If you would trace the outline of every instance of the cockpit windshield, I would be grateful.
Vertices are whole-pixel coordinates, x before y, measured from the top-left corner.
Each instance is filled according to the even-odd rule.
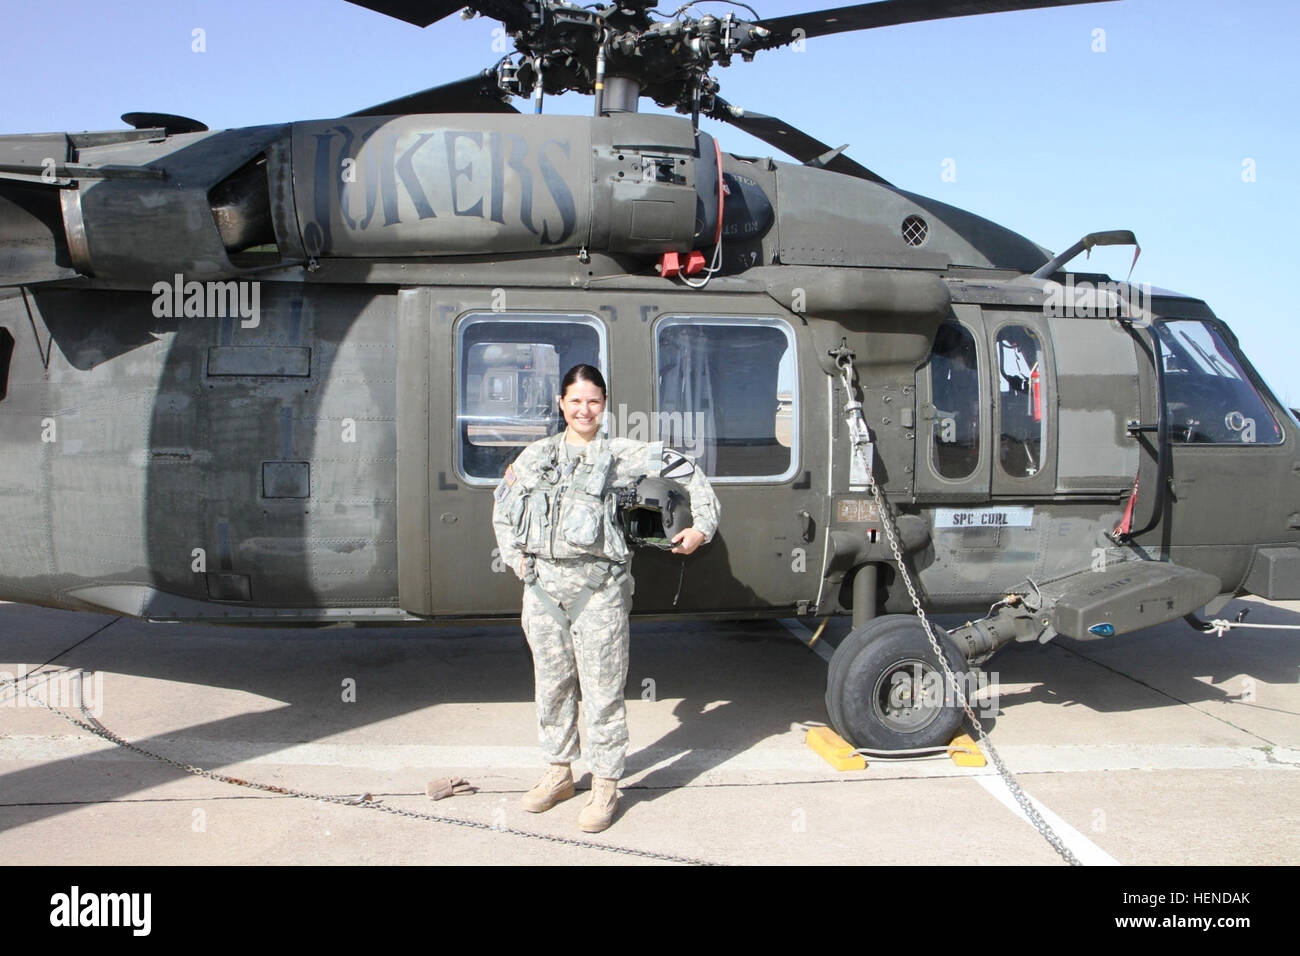
[[[1156,325],[1162,348],[1165,395],[1170,440],[1175,443],[1252,444],[1276,444],[1282,441],[1282,431],[1230,345],[1212,325],[1201,320],[1163,320]]]

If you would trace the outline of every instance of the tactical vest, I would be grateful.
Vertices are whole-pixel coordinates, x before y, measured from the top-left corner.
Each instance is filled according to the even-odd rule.
[[[628,559],[628,547],[617,519],[617,499],[608,486],[613,476],[614,458],[608,450],[586,455],[572,463],[559,460],[558,443],[552,443],[549,461],[544,461],[533,484],[513,501],[509,515],[518,547],[525,553],[548,559],[558,559],[594,556],[621,563]]]

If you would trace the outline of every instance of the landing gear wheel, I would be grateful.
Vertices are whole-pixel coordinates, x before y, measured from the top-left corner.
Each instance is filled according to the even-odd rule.
[[[889,750],[947,745],[958,732],[964,714],[937,660],[921,622],[911,615],[885,615],[850,633],[835,651],[828,672],[826,704],[832,727],[855,747]],[[941,629],[935,631],[952,671],[964,690],[969,687],[965,676],[970,666]]]
[[[907,619],[908,615],[889,615],[872,619],[863,627],[852,630],[838,645],[828,666],[825,705],[832,726],[841,736],[845,736],[843,728],[843,713],[841,705],[843,694],[844,677],[847,666],[863,648],[867,642],[880,633],[886,622],[898,622]]]

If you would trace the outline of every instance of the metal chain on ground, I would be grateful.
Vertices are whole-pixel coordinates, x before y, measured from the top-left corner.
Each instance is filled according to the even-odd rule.
[[[875,480],[871,462],[866,453],[870,433],[863,412],[862,403],[855,398],[856,374],[851,353],[842,352],[836,356],[846,393],[845,411],[854,455],[863,467],[868,490],[875,501],[891,552],[900,576],[906,587],[916,614],[923,626],[935,655],[968,718],[1002,779],[1029,821],[1056,851],[1072,866],[1083,865],[1036,809],[1005,766],[969,703],[963,686],[953,673],[921,603],[903,555],[889,502]]]
[[[553,835],[400,808],[371,799],[333,795],[319,794],[292,788],[264,784],[214,772],[161,755],[129,742],[105,727],[87,711],[84,698],[79,702],[81,711],[87,720],[82,721],[35,697],[28,695],[15,679],[0,680],[0,692],[14,686],[16,692],[74,725],[114,744],[119,747],[171,766],[186,773],[220,782],[281,795],[347,806],[355,806],[399,816],[518,836],[553,843],[688,865],[715,866],[722,864],[695,858]]]

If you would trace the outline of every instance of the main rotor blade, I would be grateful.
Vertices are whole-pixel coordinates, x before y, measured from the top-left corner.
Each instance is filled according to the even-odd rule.
[[[715,97],[715,107],[706,115],[733,125],[806,164],[833,151],[832,147],[778,118],[737,108],[720,97]],[[889,182],[840,152],[822,167],[831,171],[890,186]]]
[[[421,27],[425,27],[467,7],[485,16],[502,21],[508,32],[517,31],[532,22],[537,13],[538,0],[454,0],[347,0],[351,3]]]
[[[458,11],[466,6],[465,0],[347,0],[351,3],[421,27],[425,27]]]
[[[878,0],[873,2],[786,16],[759,21],[773,35],[755,43],[756,48],[780,46],[802,37],[812,37],[900,24],[983,14],[1113,1],[1109,0]]]
[[[455,112],[478,113],[518,113],[517,109],[504,100],[504,95],[498,87],[495,70],[484,70],[479,74],[382,103],[348,114],[352,116],[390,115],[418,113],[438,113]]]

